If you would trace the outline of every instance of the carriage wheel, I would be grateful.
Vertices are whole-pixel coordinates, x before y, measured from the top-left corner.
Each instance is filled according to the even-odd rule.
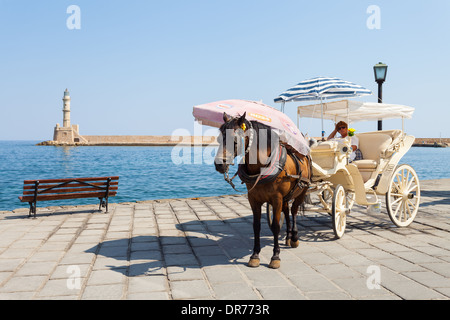
[[[397,227],[407,227],[412,223],[418,211],[420,200],[420,186],[418,177],[414,169],[410,166],[405,164],[398,166],[391,178],[388,191],[386,194],[386,207],[391,220]]]
[[[344,187],[338,184],[334,191],[332,202],[332,212],[331,210],[333,230],[335,234],[336,238],[340,239],[344,236],[346,225],[346,217],[349,212],[348,202],[346,193]]]
[[[268,224],[270,229],[271,229],[273,220],[273,208],[268,202],[266,208],[267,220]],[[280,218],[280,230],[283,225],[283,223],[285,219],[284,213],[282,210]]]

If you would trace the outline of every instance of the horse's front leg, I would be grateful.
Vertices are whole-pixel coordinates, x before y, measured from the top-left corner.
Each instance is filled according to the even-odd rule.
[[[280,200],[276,200],[272,203],[273,209],[273,214],[272,231],[274,238],[274,244],[273,255],[271,259],[271,261],[269,265],[270,268],[276,269],[280,267],[280,256],[279,258],[280,250],[279,242],[280,224],[281,212],[283,208],[283,203],[282,199],[278,199]]]
[[[260,241],[261,217],[261,204],[256,203],[250,199],[249,200],[253,214],[253,220],[254,240],[254,244],[253,253],[248,264],[249,267],[257,267],[260,265],[260,261],[259,254],[261,250]]]

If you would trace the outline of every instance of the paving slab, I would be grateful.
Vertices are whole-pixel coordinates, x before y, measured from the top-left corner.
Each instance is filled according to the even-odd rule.
[[[347,300],[381,299],[385,300],[450,299],[450,179],[421,181],[422,190],[421,207],[413,224],[407,228],[397,228],[390,222],[383,203],[381,214],[368,214],[366,208],[355,205],[347,221],[346,235],[341,239],[335,240],[329,215],[308,211],[298,219],[300,246],[294,249],[284,245],[285,230],[281,231],[281,267],[276,270],[268,268],[273,248],[273,239],[264,216],[262,220],[261,241],[261,267],[249,268],[247,264],[253,246],[252,213],[245,195],[187,199],[172,199],[111,204],[109,214],[97,211],[95,206],[80,206],[39,208],[36,219],[28,218],[27,210],[21,209],[0,213],[0,300],[17,299],[21,300],[42,299],[97,300],[182,300],[186,299],[217,300],[312,300],[320,299]]]

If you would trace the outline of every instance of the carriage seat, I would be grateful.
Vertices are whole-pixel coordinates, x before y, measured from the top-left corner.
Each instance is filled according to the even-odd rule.
[[[359,160],[352,162],[357,165],[358,169],[363,170],[373,170],[377,168],[378,162],[374,160],[368,159],[362,159],[364,160]]]
[[[359,140],[359,148],[363,155],[363,160],[358,160],[353,162],[358,168],[363,178],[364,182],[369,180],[374,170],[376,170],[381,158],[385,153],[388,148],[392,143],[393,139],[393,136],[397,134],[396,129],[395,131],[377,132],[371,132],[358,134],[357,136]]]

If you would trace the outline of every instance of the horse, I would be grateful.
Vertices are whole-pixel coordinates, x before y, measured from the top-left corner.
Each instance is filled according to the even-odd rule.
[[[254,248],[248,264],[249,267],[258,267],[260,263],[259,254],[261,250],[260,241],[261,219],[262,206],[265,202],[273,207],[273,220],[271,227],[274,239],[274,245],[273,254],[269,267],[275,269],[279,268],[281,264],[279,242],[281,211],[285,214],[287,232],[286,244],[294,248],[298,247],[299,241],[296,219],[299,207],[303,204],[312,176],[312,165],[311,158],[298,153],[281,143],[278,134],[271,128],[257,121],[250,121],[246,119],[246,112],[241,116],[233,117],[223,113],[224,124],[220,128],[220,133],[217,139],[219,146],[215,159],[215,170],[224,175],[226,180],[234,187],[228,176],[229,167],[237,156],[242,156],[242,162],[237,173],[247,188],[248,198],[253,214]],[[292,222],[289,217],[289,200],[294,200],[291,208]],[[259,144],[255,141],[258,136]]]

